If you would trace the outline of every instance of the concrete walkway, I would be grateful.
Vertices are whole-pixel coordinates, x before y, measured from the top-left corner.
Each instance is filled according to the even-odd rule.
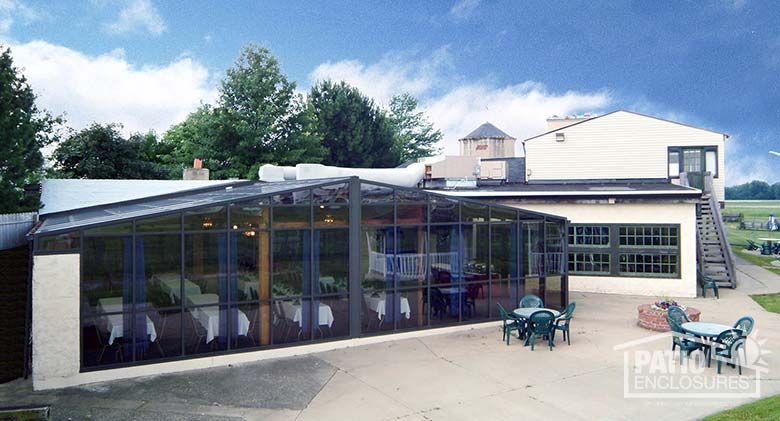
[[[603,419],[660,420],[695,419],[745,402],[750,399],[684,400],[623,398],[623,353],[612,348],[628,341],[651,337],[653,333],[636,326],[636,306],[653,300],[647,297],[572,293],[571,299],[577,301],[571,347],[559,340],[553,352],[541,344],[532,352],[515,339],[510,346],[506,346],[497,327],[390,342],[299,357],[127,381],[112,382],[48,392],[32,392],[29,381],[19,381],[0,386],[0,405],[51,403],[54,419],[203,419],[324,420],[335,419],[385,420],[566,419]],[[743,315],[753,315],[757,324],[751,337],[767,340],[761,348],[773,352],[765,356],[769,370],[760,379],[761,396],[780,394],[780,315],[765,311],[746,294],[780,292],[780,277],[743,261],[738,263],[739,290],[721,289],[721,299],[679,299],[684,303],[702,310],[702,320],[730,324]],[[668,350],[670,339],[641,345],[649,350]],[[734,374],[734,369],[726,367],[723,374]],[[752,374],[746,373],[752,385],[756,382]],[[714,367],[705,372],[715,376]]]

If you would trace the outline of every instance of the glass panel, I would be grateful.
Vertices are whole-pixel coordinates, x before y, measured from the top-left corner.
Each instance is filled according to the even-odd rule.
[[[191,234],[185,235],[185,268],[184,293],[186,305],[197,305],[199,301],[206,300],[210,302],[227,302],[227,233],[211,233],[209,234]],[[171,294],[178,298],[179,292],[171,289]],[[231,247],[234,251],[236,247],[234,243]]]
[[[459,203],[458,201],[436,196],[430,196],[431,208],[431,223],[450,222],[459,222]]]
[[[393,288],[393,279],[395,271],[394,256],[395,245],[393,227],[385,228],[363,228],[361,232],[361,279],[363,291],[369,293],[376,291],[382,291],[389,288]]]
[[[79,248],[80,244],[80,239],[79,232],[71,232],[48,236],[41,236],[36,239],[36,244],[37,250],[53,251],[60,250],[74,250]]]
[[[463,305],[463,320],[474,321],[486,319],[490,317],[490,313],[488,296],[489,282],[479,282],[477,283],[470,283],[465,285],[466,290]]]
[[[312,331],[314,339],[332,339],[349,336],[349,304],[347,296],[336,296],[334,297],[324,297],[314,301],[314,307],[319,307],[319,311],[313,313],[312,318]]]
[[[491,226],[491,270],[493,274],[493,279],[500,278],[504,279],[518,277],[517,252],[518,244],[516,230],[517,225],[514,223],[493,223]]]
[[[239,334],[235,342],[235,348],[241,348],[261,346],[270,344],[272,312],[270,302],[263,301],[259,303],[245,303],[237,306],[238,310],[245,316],[248,323],[245,335],[243,327],[238,322],[234,327]],[[243,320],[243,316],[236,314],[238,317],[237,321]]]
[[[403,189],[398,189],[396,192],[398,202],[397,207],[397,224],[419,224],[427,222],[427,195],[419,191]]]
[[[274,315],[273,330],[273,342],[276,344],[282,344],[308,340],[311,336],[310,322],[311,318],[311,300],[290,299],[275,301],[272,305],[272,310]]]
[[[181,214],[177,213],[176,214],[166,215],[153,218],[139,219],[141,220],[136,221],[136,232],[155,232],[180,231],[181,225]]]
[[[531,294],[535,295],[540,296],[540,279],[537,277],[526,277],[524,280],[524,290],[522,295],[526,295]],[[517,302],[519,304],[519,297]]]
[[[231,275],[231,284],[234,285],[231,300],[241,301],[252,300],[263,300],[270,299],[270,234],[265,231],[249,231],[241,233],[232,233],[230,238],[235,237],[236,250],[235,270]]]
[[[364,183],[361,185],[362,193],[362,224],[390,224],[394,223],[393,189],[386,187]]]
[[[514,211],[501,208],[497,207],[491,207],[491,221],[497,221],[515,222],[517,219],[517,213]]]
[[[600,225],[573,225],[569,227],[569,245],[574,246],[603,246],[605,247],[610,245],[610,240],[609,227]]]
[[[544,303],[546,308],[550,308],[560,310],[564,307],[563,294],[563,284],[562,277],[559,275],[555,276],[547,276],[545,279],[545,292]]]
[[[488,222],[488,206],[486,205],[468,201],[461,201],[462,222]]]
[[[683,152],[683,170],[686,172],[702,172],[702,151],[699,149],[684,149]]]
[[[705,165],[706,163],[705,171],[712,173],[713,177],[717,177],[717,156],[716,151],[707,151],[705,154]]]
[[[182,318],[185,340],[185,354],[200,354],[227,349],[228,329],[229,324],[227,307],[223,305],[218,305],[217,296],[202,296],[193,302],[201,306],[187,308]],[[232,340],[237,340],[237,336],[234,332]],[[201,305],[212,303],[215,305]]]
[[[98,237],[96,238],[85,238],[83,247],[82,256],[83,261],[81,282],[82,306],[86,314],[94,313],[131,311],[132,271],[132,239],[128,237]]]
[[[269,203],[269,198],[261,198],[248,201],[232,204],[230,208],[230,212],[231,228],[235,230],[258,229],[264,229],[268,228],[270,216]]]
[[[169,307],[177,303],[177,299],[180,295],[181,281],[181,235],[150,235],[136,237],[136,270],[139,272],[137,278],[139,282],[136,286],[136,303],[147,303],[154,309]]]
[[[437,285],[430,288],[431,298],[430,309],[430,325],[437,325],[457,323],[460,319],[459,315],[461,306],[466,298],[466,288],[459,285]]]
[[[542,224],[539,222],[525,222],[523,225],[523,261],[524,275],[539,275],[543,267],[543,258],[544,244],[542,238]]]
[[[619,233],[619,243],[621,247],[677,247],[679,240],[679,230],[677,226],[621,226],[618,231]]]
[[[634,253],[621,253],[619,256],[619,271],[621,275],[650,275],[660,277],[671,277],[679,274],[678,256],[670,254],[656,254]]]
[[[349,194],[348,184],[338,184],[335,185],[317,188],[313,190],[314,206],[314,216],[315,226],[327,227],[332,226],[348,226],[349,220],[348,194]]]
[[[427,288],[416,288],[414,289],[402,290],[395,294],[394,305],[394,314],[398,314],[397,329],[409,329],[422,328],[427,326],[427,313],[426,309],[427,297]]]
[[[563,273],[564,269],[563,264],[565,260],[563,254],[563,243],[564,239],[563,232],[563,225],[558,223],[550,222],[545,223],[546,229],[545,242],[546,240],[545,269],[546,273],[555,273],[553,274]]]
[[[458,283],[460,279],[459,240],[459,232],[457,224],[447,226],[431,226],[430,231],[430,252],[429,256],[431,268],[431,282],[434,284],[443,284]]]
[[[462,254],[464,278],[466,282],[487,280],[489,271],[489,251],[490,247],[486,247],[489,243],[489,225],[464,225],[462,228],[463,243],[462,248]]]
[[[516,281],[500,280],[502,281],[493,281],[490,285],[490,291],[491,301],[494,308],[491,309],[492,314],[495,318],[500,316],[498,309],[497,304],[501,304],[508,313],[518,307],[519,299],[516,290]]]
[[[132,232],[132,222],[126,222],[124,223],[108,225],[101,226],[84,231],[85,235],[108,234],[128,234]]]
[[[314,261],[315,279],[319,279],[319,282],[315,284],[315,295],[324,294],[344,293],[348,292],[349,263],[349,230],[315,230],[315,256]]]
[[[292,192],[273,196],[272,201],[274,205],[272,219],[274,228],[301,228],[310,226],[311,220],[310,193],[307,189],[302,191]]]
[[[607,274],[611,272],[611,268],[610,264],[611,256],[609,253],[577,252],[570,252],[568,265],[570,273],[587,274]]]
[[[186,211],[184,212],[184,230],[187,231],[210,230],[218,230],[226,228],[226,210],[224,206],[218,206]]]
[[[395,293],[390,289],[389,291],[377,290],[364,290],[362,295],[361,328],[362,332],[369,333],[393,330],[397,312],[392,304],[393,302],[398,300]]]
[[[136,356],[137,360],[149,360],[169,357],[173,357],[181,355],[181,309],[168,309],[166,310],[151,310],[144,313],[139,313],[136,322]]]
[[[426,285],[427,259],[427,228],[423,225],[413,227],[398,228],[398,252],[395,259],[396,274],[399,287],[417,287]]]
[[[669,177],[679,177],[680,168],[679,157],[679,152],[669,152],[668,167],[669,165]]]
[[[273,239],[273,297],[280,297],[310,295],[311,254],[310,231],[292,230],[290,231],[275,231]]]
[[[82,366],[88,367],[132,361],[132,351],[129,340],[125,344],[123,322],[125,318],[122,314],[104,315],[89,314],[82,317],[82,336],[81,341],[83,349]]]

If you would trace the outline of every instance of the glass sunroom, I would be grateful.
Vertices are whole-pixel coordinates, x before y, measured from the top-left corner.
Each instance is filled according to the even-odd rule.
[[[514,309],[524,293],[542,296],[546,307],[561,308],[567,304],[566,220],[558,217],[420,190],[370,182],[353,177],[269,183],[246,182],[87,208],[49,215],[33,233],[35,255],[68,253],[80,255],[80,362],[83,371],[326,341],[499,319],[496,303]]]

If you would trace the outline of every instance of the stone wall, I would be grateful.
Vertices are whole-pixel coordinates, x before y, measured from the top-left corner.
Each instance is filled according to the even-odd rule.
[[[638,325],[647,329],[663,332],[669,331],[670,327],[668,323],[666,311],[660,311],[651,309],[651,304],[645,304],[638,306]],[[701,312],[694,308],[688,307],[685,311],[691,321],[700,321]]]

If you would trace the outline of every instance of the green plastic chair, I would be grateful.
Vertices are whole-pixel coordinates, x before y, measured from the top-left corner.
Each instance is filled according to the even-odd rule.
[[[754,318],[746,316],[737,320],[733,327],[742,330],[744,336],[747,337],[752,331],[754,324]]]
[[[669,318],[669,324],[673,333],[672,339],[673,339],[672,351],[679,347],[680,359],[680,365],[682,365],[683,357],[685,354],[689,357],[693,351],[701,349],[706,353],[706,349],[704,348],[704,344],[699,341],[692,335],[684,331],[680,324],[675,319]]]
[[[551,311],[545,310],[541,310],[533,313],[530,318],[528,323],[526,345],[529,341],[533,352],[537,334],[543,337],[546,335],[548,339],[548,345],[551,351],[554,345],[553,340],[555,316]]]
[[[576,302],[572,301],[566,307],[564,311],[555,321],[553,328],[553,343],[554,341],[555,331],[559,330],[562,331],[563,336],[563,340],[567,341],[567,344],[570,345],[570,322],[573,317],[573,313],[576,307]]]
[[[670,323],[672,319],[679,325],[686,322],[690,322],[690,319],[682,308],[676,306],[672,306],[667,309],[667,317]]]
[[[706,298],[706,289],[712,289],[716,299],[719,299],[719,292],[717,282],[713,279],[707,276],[702,273],[697,271],[698,280],[702,293],[702,297]]]
[[[739,348],[743,347],[745,338],[741,329],[730,329],[720,333],[714,341],[709,349],[704,351],[707,352],[707,365],[709,368],[713,351],[718,359],[717,370],[717,374],[721,373],[722,362],[726,361],[728,365],[737,367],[740,376],[742,373],[739,352]]]
[[[519,307],[524,308],[540,308],[544,307],[542,299],[537,296],[532,294],[529,294],[522,297],[519,304]]]
[[[502,341],[505,340],[508,346],[510,342],[511,331],[518,331],[518,339],[520,339],[525,332],[525,323],[521,319],[514,315],[507,312],[500,303],[497,303],[502,320]]]

